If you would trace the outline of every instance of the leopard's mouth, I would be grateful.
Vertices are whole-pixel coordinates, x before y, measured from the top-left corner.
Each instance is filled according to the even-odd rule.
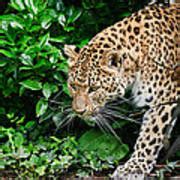
[[[92,111],[88,111],[88,110],[82,113],[83,114],[78,114],[78,118],[79,117],[85,121],[88,122],[94,122],[94,123],[99,119],[103,119],[103,120],[107,119],[106,120],[113,117],[118,111],[118,107],[119,103],[121,103],[122,100],[121,100],[117,98],[117,99],[107,101],[104,105],[99,105],[95,106],[90,110]]]
[[[76,115],[81,119],[88,125],[92,127],[97,126],[104,132],[109,133],[110,133],[116,137],[118,139],[119,139],[118,135],[117,135],[112,126],[112,125],[118,118],[122,118],[125,119],[120,113],[119,115],[119,111],[118,107],[120,103],[121,105],[123,101],[124,103],[124,100],[117,98],[117,99],[106,102],[104,106],[96,106],[96,108],[91,109],[91,111],[86,110],[86,111],[82,113],[77,113],[76,111]]]
[[[95,106],[97,107],[93,108],[93,111],[86,111],[82,114],[77,114],[78,118],[79,117],[89,125],[91,126],[95,126],[97,124],[99,126],[104,126],[108,123],[110,118],[112,119],[113,117],[113,113],[111,109],[109,109],[109,103],[108,101],[105,105],[101,106]]]
[[[119,106],[120,105],[126,102],[126,101],[129,102],[129,99],[124,98],[120,97],[117,97],[112,100],[109,100],[102,105],[103,104],[99,105],[99,104],[95,106],[93,102],[92,104],[94,105],[90,107],[92,108],[87,108],[85,109],[87,110],[82,113],[77,113],[76,111],[77,116],[89,125],[94,127],[96,125],[102,128],[103,130],[104,126],[107,130],[108,129],[113,132],[111,125],[116,120],[119,118],[125,118],[125,116],[122,116],[124,115],[120,113]]]

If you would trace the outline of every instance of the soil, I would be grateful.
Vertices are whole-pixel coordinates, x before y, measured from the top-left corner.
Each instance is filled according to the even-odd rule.
[[[57,179],[62,180],[96,180],[106,180],[111,179],[106,175],[111,173],[113,172],[107,171],[103,172],[97,172],[92,176],[84,178],[77,178],[74,174],[70,173],[69,174],[61,175],[57,176]],[[168,172],[164,173],[165,180],[180,180],[180,164],[179,164],[173,169],[172,173]],[[7,180],[11,179],[12,180],[17,179],[17,176],[13,171],[9,170],[3,170],[5,171],[0,171],[0,179],[3,180]],[[166,168],[166,165],[156,165],[155,169],[154,173],[149,174],[145,179],[146,180],[157,180],[157,174],[156,176],[155,172],[158,171],[162,170]],[[54,178],[52,178],[48,176],[44,177],[38,178],[44,180],[50,180]]]

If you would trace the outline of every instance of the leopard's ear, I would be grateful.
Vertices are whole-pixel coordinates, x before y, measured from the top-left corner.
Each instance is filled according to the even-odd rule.
[[[68,63],[71,68],[75,63],[77,59],[79,54],[77,53],[79,53],[79,49],[74,45],[65,45],[64,48],[64,52],[68,57]]]

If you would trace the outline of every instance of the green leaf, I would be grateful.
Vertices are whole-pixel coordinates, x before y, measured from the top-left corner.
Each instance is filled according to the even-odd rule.
[[[40,45],[39,43],[40,47],[42,47],[48,43],[49,39],[49,33],[47,33],[47,34],[41,37],[40,38]]]
[[[31,12],[36,15],[38,11],[38,9],[35,4],[34,0],[24,0],[25,5],[26,5]]]
[[[66,19],[64,15],[65,14],[60,14],[58,18],[59,23],[63,28],[65,25]]]
[[[67,24],[75,22],[81,15],[83,13],[79,10],[71,9],[69,11],[69,17],[67,21]]]
[[[122,14],[121,12],[120,18],[123,18],[131,15],[131,12],[123,12]]]
[[[36,154],[32,154],[31,159],[30,157],[29,162],[33,165],[37,165],[39,161],[40,157],[39,158]]]
[[[42,59],[38,60],[38,61],[33,67],[33,69],[41,68],[48,67],[48,64],[46,59]],[[42,55],[42,54],[41,53],[41,55]],[[41,75],[42,75],[42,74],[41,73]]]
[[[51,95],[52,92],[51,91],[49,83],[45,83],[43,86],[43,95],[48,99]]]
[[[11,6],[15,9],[19,11],[23,11],[25,8],[24,4],[22,0],[11,0],[10,6]]]
[[[8,47],[5,45],[10,45],[11,46],[15,44],[6,40],[0,39],[0,45],[6,47]]]
[[[29,3],[32,10],[34,14],[37,14],[38,10],[38,8],[35,3],[37,1],[31,0],[29,0]]]
[[[42,88],[42,83],[37,80],[32,80],[28,79],[19,83],[24,87],[28,89],[36,91],[34,90],[41,90]]]
[[[33,69],[33,67],[27,66],[22,66],[18,69],[21,71],[25,70],[29,70]]]
[[[1,160],[1,156],[0,158],[0,170],[5,169],[6,163],[7,165],[6,161],[3,160],[3,156]]]
[[[54,93],[58,91],[58,87],[55,85],[47,83],[46,82],[43,86],[43,94],[47,99],[52,95],[50,94]]]
[[[5,114],[5,112],[6,112],[4,107],[0,107],[0,114]]]
[[[35,121],[30,121],[26,123],[25,127],[26,129],[30,129],[30,128],[34,127],[35,123]]]
[[[41,26],[39,25],[33,25],[30,30],[30,32],[35,32],[40,30],[41,28]]]
[[[22,96],[25,90],[25,89],[22,85],[19,89],[19,96]]]
[[[15,21],[19,19],[22,19],[20,18],[14,14],[5,14],[0,16],[0,20],[3,20],[7,22]]]
[[[102,8],[107,5],[105,4],[107,3],[98,2],[100,3],[97,3],[95,7],[98,8]]]
[[[41,176],[45,175],[46,166],[40,166],[35,169],[35,171],[39,174],[37,175]]]
[[[16,147],[20,147],[23,143],[24,142],[24,138],[22,134],[18,132],[15,134],[14,141],[14,143]]]
[[[53,55],[49,57],[49,62],[55,65],[58,65],[56,63],[58,62],[59,58],[60,57],[56,54],[51,54]]]
[[[54,136],[51,136],[50,138],[59,144],[63,141],[62,140]]]
[[[33,66],[33,60],[31,56],[24,53],[20,55],[20,59],[22,63],[23,64],[29,66]]]
[[[59,64],[58,65],[58,70],[60,70],[66,73],[68,73],[68,63],[65,61],[64,61]]]
[[[82,151],[95,151],[102,160],[106,160],[110,159],[114,161],[116,160],[117,161],[123,158],[129,151],[129,149],[127,145],[119,141],[113,136],[109,134],[105,134],[100,131],[93,129],[88,131],[81,136],[79,140],[79,147],[81,150]],[[110,142],[112,143],[109,143]]]
[[[46,111],[48,107],[48,102],[43,99],[40,99],[36,105],[36,113],[37,117],[38,117],[44,114]]]
[[[70,95],[69,90],[66,82],[65,84],[64,82],[63,87],[63,92],[67,94],[69,97]]]
[[[17,45],[21,47],[21,50],[25,50],[23,49],[25,48],[29,45],[27,45],[32,39],[33,38],[27,35],[22,35],[16,44]],[[25,54],[23,51],[22,54]]]
[[[0,54],[2,54],[7,57],[10,58],[14,58],[15,57],[13,53],[9,51],[2,49],[0,49]]]
[[[10,21],[10,24],[12,28],[16,28],[23,29],[24,28],[23,25],[16,21],[12,21],[11,23]]]
[[[7,79],[6,86],[9,88],[4,88],[3,91],[4,96],[8,96],[13,93],[16,93],[18,89],[17,88],[15,85],[14,79],[11,77]],[[13,71],[16,71],[16,69],[13,69]],[[13,67],[15,68],[14,65]]]
[[[7,63],[7,61],[5,60],[0,60],[0,67],[4,67]]]
[[[61,73],[57,71],[58,72],[54,72],[53,77],[55,79],[61,83],[65,82],[64,81],[64,80]]]
[[[19,29],[23,29],[24,27],[24,19],[19,16],[18,16],[14,14],[6,14],[8,15],[4,14],[6,15],[1,15],[0,18],[0,20],[2,20],[1,24],[2,28],[3,29],[9,32],[10,31],[11,31],[11,30],[7,28],[9,24],[12,28]],[[13,35],[11,33],[7,34],[5,35]],[[14,37],[16,35],[14,34],[13,34]]]
[[[67,39],[66,38],[65,36],[60,36],[58,37],[54,37],[52,38],[51,36],[50,41],[53,42],[62,43],[63,42]]]
[[[89,41],[89,39],[84,39],[80,42],[79,47],[80,48],[81,48],[85,46]]]
[[[39,18],[41,19],[39,19],[41,23],[41,27],[44,29],[48,29],[52,23],[53,18],[50,16],[46,14],[44,14]]]
[[[76,29],[74,28],[76,27],[70,26],[65,26],[64,29],[65,31],[70,32]]]

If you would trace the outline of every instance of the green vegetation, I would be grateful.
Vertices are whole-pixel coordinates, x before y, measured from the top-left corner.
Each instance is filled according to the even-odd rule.
[[[51,176],[68,172],[70,170],[71,173],[75,173],[80,176],[88,175],[94,171],[102,170],[112,168],[114,164],[117,164],[119,160],[123,158],[127,154],[128,150],[127,145],[120,143],[111,135],[107,135],[97,130],[90,130],[85,133],[78,139],[73,136],[69,136],[62,138],[58,138],[55,136],[47,136],[49,137],[38,136],[36,140],[32,139],[29,132],[35,125],[35,121],[30,121],[24,125],[25,126],[20,125],[17,130],[13,128],[7,128],[1,127],[0,130],[1,136],[1,140],[4,139],[4,143],[0,147],[1,147],[0,164],[0,169],[4,169],[7,168],[12,170],[20,177],[37,177],[46,175]],[[109,141],[113,142],[108,146]],[[105,150],[101,150],[105,148]]]
[[[0,15],[0,118],[0,170],[12,170],[18,177],[31,177],[33,178],[47,175],[55,178],[57,175],[73,173],[79,176],[84,176],[99,171],[113,169],[124,158],[128,158],[132,145],[128,146],[124,141],[129,142],[122,136],[127,136],[127,131],[123,130],[124,125],[131,132],[137,128],[137,125],[120,119],[113,125],[114,129],[118,130],[120,138],[118,140],[111,134],[107,135],[102,132],[96,127],[90,127],[77,117],[71,111],[68,115],[63,112],[68,112],[71,101],[67,88],[67,61],[63,53],[64,44],[75,44],[80,47],[84,46],[94,35],[105,27],[129,15],[135,10],[139,9],[143,4],[138,1],[112,1],[102,0],[96,1],[92,0],[70,1],[42,0],[11,0],[3,15]],[[65,119],[66,115],[68,118],[75,117],[74,126],[69,130],[60,126],[65,123]],[[133,133],[129,141],[133,144],[134,135]],[[125,104],[123,108],[129,108]]]

